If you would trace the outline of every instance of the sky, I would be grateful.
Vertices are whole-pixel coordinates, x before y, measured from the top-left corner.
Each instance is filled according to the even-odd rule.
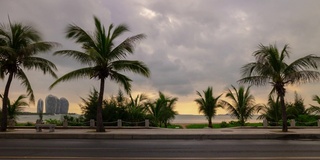
[[[57,73],[59,77],[82,66],[73,59],[61,56],[53,56],[54,51],[65,49],[81,50],[80,45],[71,40],[65,38],[65,32],[67,24],[75,24],[90,32],[94,32],[94,25],[93,16],[97,16],[107,28],[112,22],[114,25],[127,24],[131,30],[120,37],[118,42],[123,41],[125,38],[142,33],[148,37],[136,45],[134,55],[130,55],[127,59],[143,61],[150,68],[151,74],[150,79],[129,73],[125,73],[133,80],[132,95],[144,93],[154,100],[160,91],[171,97],[178,97],[176,108],[179,114],[199,114],[197,105],[194,101],[197,97],[196,91],[201,92],[211,85],[215,96],[222,94],[232,85],[239,87],[237,82],[241,77],[241,66],[254,61],[253,52],[258,49],[259,44],[267,45],[276,44],[280,50],[285,44],[289,44],[291,53],[290,62],[300,57],[310,54],[320,55],[320,19],[320,1],[314,0],[303,1],[299,0],[270,0],[266,1],[250,0],[151,0],[46,0],[0,0],[0,23],[8,24],[8,15],[12,22],[20,22],[34,27],[43,35],[43,40],[57,42],[62,44],[50,52],[38,54],[55,63],[58,69]],[[56,79],[36,71],[27,71],[27,75],[34,90],[36,100],[45,98],[49,94],[68,99],[70,106],[69,112],[80,113],[81,98],[86,98],[91,90],[99,87],[99,81],[92,79],[82,79],[60,83],[51,90],[47,89]],[[319,95],[319,82],[288,86],[286,99],[291,102],[295,91],[302,96],[306,105],[317,104],[311,100],[312,95]],[[258,87],[253,85],[250,90],[255,97],[257,103],[265,103],[272,86],[267,85]],[[14,99],[25,92],[19,81],[14,80],[9,95],[10,99]],[[116,95],[121,86],[108,80],[105,87],[105,98]],[[0,88],[2,93],[7,79],[0,80]],[[36,112],[36,106],[32,104],[25,111]],[[224,114],[225,110],[220,109],[217,114]]]

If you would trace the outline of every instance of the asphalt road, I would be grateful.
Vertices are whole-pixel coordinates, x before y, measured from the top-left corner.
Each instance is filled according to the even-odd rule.
[[[0,159],[320,159],[320,141],[306,140],[69,140],[51,139],[45,140],[41,139],[0,139]]]

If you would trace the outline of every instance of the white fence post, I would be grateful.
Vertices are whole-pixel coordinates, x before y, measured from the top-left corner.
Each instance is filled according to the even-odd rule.
[[[150,123],[149,120],[150,119],[145,119],[145,127],[148,128],[149,128]]]
[[[68,123],[67,119],[64,119],[63,123],[63,127],[66,127],[64,128],[68,127]]]
[[[90,127],[93,127],[94,129],[95,125],[95,120],[94,119],[90,119]]]
[[[8,122],[8,126],[10,127],[14,127],[15,125],[15,120],[13,119],[9,119]]]
[[[263,127],[267,127],[268,126],[268,122],[266,118],[264,118],[263,121]]]
[[[290,126],[293,127],[295,127],[295,123],[296,123],[294,119],[293,118],[290,122]]]
[[[120,119],[118,119],[117,123],[117,127],[122,127],[122,120]]]

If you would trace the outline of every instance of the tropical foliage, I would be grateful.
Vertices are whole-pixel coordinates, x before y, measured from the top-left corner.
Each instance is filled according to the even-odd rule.
[[[275,98],[271,95],[269,95],[268,103],[262,107],[259,107],[258,112],[260,112],[260,116],[258,116],[258,119],[266,119],[268,121],[269,125],[274,126],[278,125],[281,120],[281,107],[279,102],[279,98],[273,99]]]
[[[177,102],[178,98],[174,97],[174,98],[169,97],[165,95],[161,92],[159,92],[159,99],[158,97],[155,101],[147,103],[146,106],[147,114],[149,114],[151,118],[152,123],[156,126],[162,127],[162,123],[166,128],[170,122],[178,113],[175,110],[174,112],[175,103]]]
[[[40,52],[43,53],[50,51],[58,43],[48,42],[43,42],[40,33],[31,26],[26,25],[19,23],[11,23],[9,19],[9,24],[0,26],[0,78],[3,79],[8,76],[3,95],[2,112],[1,131],[6,131],[7,127],[8,109],[8,100],[9,92],[12,80],[15,78],[21,81],[21,85],[25,87],[28,95],[31,102],[34,102],[34,94],[32,89],[31,84],[24,71],[24,70],[41,70],[44,74],[48,73],[54,77],[56,77],[55,71],[56,67],[53,63],[43,58],[37,56]]]
[[[103,101],[103,112],[104,122],[110,125],[115,125],[115,123],[119,118],[125,122],[130,123],[124,125],[138,125],[139,122],[145,121],[145,119],[150,119],[152,126],[162,126],[167,127],[172,119],[173,119],[177,113],[174,109],[177,98],[173,98],[166,96],[161,92],[159,92],[159,98],[153,101],[149,99],[145,94],[140,94],[133,98],[132,95],[129,95],[130,98],[124,96],[120,89],[117,96],[113,96]],[[94,89],[89,95],[86,99],[81,97],[83,104],[80,105],[85,121],[89,121],[91,119],[95,119],[96,110],[98,98],[98,92]]]
[[[308,111],[305,106],[304,103],[304,101],[300,95],[296,92],[295,93],[294,101],[293,103],[287,102],[286,105],[287,108],[286,109],[288,115],[288,119],[297,119],[299,115],[308,115]]]
[[[134,50],[134,44],[144,38],[146,35],[140,34],[127,38],[118,45],[115,45],[115,41],[124,33],[128,31],[128,27],[122,24],[115,27],[113,24],[109,25],[107,32],[97,17],[94,17],[95,26],[95,30],[93,34],[85,31],[80,27],[76,25],[69,25],[67,28],[66,37],[70,39],[74,39],[76,43],[81,44],[83,51],[67,50],[62,50],[55,52],[55,55],[63,55],[71,57],[80,62],[81,64],[88,65],[88,67],[78,69],[70,72],[62,76],[51,85],[50,88],[61,82],[81,78],[94,78],[100,81],[100,86],[98,100],[96,120],[97,120],[97,125],[96,132],[104,132],[102,110],[105,81],[107,78],[122,85],[127,93],[129,93],[131,89],[131,79],[120,72],[127,71],[139,74],[146,77],[149,77],[149,69],[143,62],[127,60],[126,59],[129,54],[133,54]]]
[[[259,86],[264,85],[270,83],[273,87],[270,94],[276,93],[279,98],[280,103],[282,112],[282,132],[288,132],[287,123],[287,117],[286,108],[285,104],[286,86],[290,84],[305,83],[317,80],[319,80],[320,76],[320,72],[316,71],[317,68],[320,61],[320,57],[313,55],[309,55],[299,58],[291,63],[287,63],[285,60],[290,56],[288,45],[285,45],[281,51],[279,51],[276,45],[272,45],[266,46],[260,44],[258,50],[253,53],[254,58],[255,57],[256,61],[247,64],[242,67],[242,76],[243,78],[238,81],[241,83],[248,83],[251,85],[255,85]]]
[[[241,126],[244,126],[248,119],[252,118],[252,117],[257,110],[259,106],[255,104],[255,100],[253,95],[250,92],[250,87],[245,88],[244,86],[240,86],[237,90],[233,85],[232,87],[233,90],[229,89],[228,90],[226,96],[230,102],[223,100],[221,101],[223,106],[225,106],[228,111],[231,115],[233,117],[237,118]]]
[[[15,121],[17,120],[17,116],[22,112],[25,106],[29,106],[29,104],[23,100],[28,97],[24,95],[20,95],[15,101],[11,103],[9,99],[8,105],[9,103],[8,108],[8,119],[13,119]]]
[[[320,97],[317,95],[313,95],[312,100],[318,103],[319,105],[319,106],[314,105],[310,105],[310,108],[308,108],[308,113],[313,114],[319,114],[320,113]]]
[[[148,100],[148,97],[144,94],[140,94],[135,97],[137,98],[133,98],[130,94],[130,101],[128,105],[127,106],[128,117],[127,117],[129,121],[136,122],[143,120],[146,118],[146,107],[145,107]]]
[[[195,101],[198,105],[199,113],[203,113],[208,121],[208,127],[210,128],[214,127],[212,125],[212,118],[215,116],[217,111],[216,111],[218,107],[222,108],[218,101],[221,96],[222,95],[220,95],[216,97],[217,98],[213,97],[212,87],[208,87],[207,90],[203,91],[203,95],[202,96],[200,92],[196,91],[197,95],[201,98],[195,99]]]

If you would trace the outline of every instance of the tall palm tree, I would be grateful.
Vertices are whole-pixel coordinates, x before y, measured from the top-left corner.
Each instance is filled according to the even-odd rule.
[[[54,82],[50,87],[51,88],[61,82],[81,78],[94,78],[100,81],[100,86],[97,111],[97,125],[96,132],[105,132],[103,124],[102,111],[102,104],[106,79],[108,78],[124,86],[125,91],[129,93],[131,89],[131,79],[120,72],[123,71],[128,71],[142,75],[149,78],[149,69],[143,62],[137,61],[125,60],[129,54],[133,54],[134,48],[134,44],[145,37],[146,35],[140,34],[127,38],[118,45],[115,45],[115,40],[128,31],[128,27],[122,24],[114,28],[113,24],[109,25],[107,32],[98,18],[94,16],[95,30],[93,34],[85,31],[77,25],[68,25],[66,33],[67,33],[66,37],[70,39],[74,39],[76,43],[81,44],[84,51],[67,50],[63,50],[55,52],[55,55],[63,55],[72,57],[81,63],[89,66],[87,67],[78,69],[70,72],[64,75]]]
[[[227,109],[231,115],[232,116],[237,118],[241,126],[244,126],[247,120],[251,118],[256,110],[258,109],[259,105],[257,104],[255,104],[255,100],[253,95],[250,92],[250,87],[245,88],[244,86],[240,86],[239,89],[236,89],[232,84],[232,89],[234,90],[229,89],[226,95],[226,99],[227,98],[232,102],[230,102],[223,100],[221,101],[223,105],[227,107]]]
[[[170,120],[174,119],[175,115],[178,114],[175,110],[174,112],[175,103],[177,102],[178,98],[174,97],[174,98],[169,97],[165,95],[161,92],[159,92],[159,98],[152,102],[146,104],[147,110],[148,113],[152,116],[153,120],[156,125],[161,127],[163,123],[164,124],[166,128],[168,124],[169,124]]]
[[[197,95],[201,98],[195,99],[195,101],[198,105],[199,109],[199,113],[203,113],[207,119],[208,121],[208,127],[210,128],[214,127],[212,125],[212,119],[215,115],[216,113],[216,109],[220,107],[222,108],[222,104],[221,106],[218,101],[222,94],[215,98],[214,96],[213,98],[212,87],[208,87],[206,91],[203,91],[203,97],[200,92],[197,91]]]
[[[0,25],[0,78],[3,79],[8,76],[4,91],[3,97],[2,108],[2,112],[1,131],[6,131],[7,127],[8,101],[8,97],[11,84],[14,77],[21,81],[21,85],[26,88],[30,101],[34,104],[34,97],[33,90],[29,81],[23,69],[28,70],[41,70],[44,74],[48,73],[54,77],[57,77],[54,71],[57,70],[55,65],[51,62],[43,58],[36,57],[40,52],[43,53],[50,51],[58,43],[50,42],[43,42],[40,33],[31,26],[20,24],[22,23],[11,23],[9,19],[9,25]]]
[[[279,98],[275,99],[274,99],[272,95],[269,95],[269,97],[267,105],[264,106],[260,106],[257,111],[257,112],[261,112],[260,116],[258,116],[258,119],[262,119],[266,118],[266,119],[270,125],[278,125],[281,119],[281,107],[279,102]]]
[[[289,58],[290,53],[288,50],[288,45],[285,45],[283,49],[279,52],[276,45],[263,46],[265,45],[260,44],[258,50],[253,53],[254,58],[255,57],[256,61],[247,64],[242,67],[242,76],[243,78],[238,81],[241,83],[247,83],[258,86],[265,85],[269,82],[273,87],[270,94],[276,93],[278,96],[280,101],[282,113],[282,132],[288,132],[287,123],[287,117],[285,103],[286,86],[290,84],[305,83],[317,80],[320,78],[320,73],[316,70],[318,67],[320,61],[320,57],[313,55],[308,55],[300,58],[296,60],[291,63],[287,63],[284,59]]]

